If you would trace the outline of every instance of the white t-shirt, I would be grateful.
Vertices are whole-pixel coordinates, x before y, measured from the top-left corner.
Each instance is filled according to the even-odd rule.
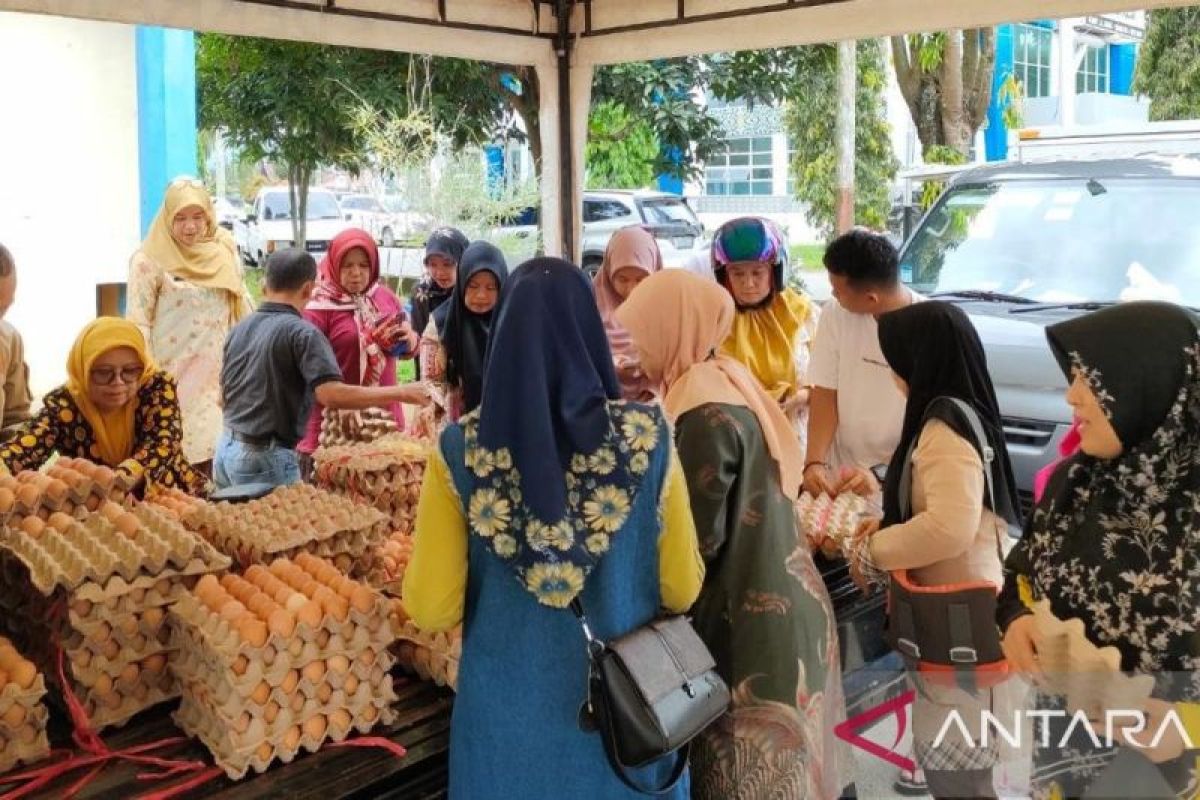
[[[855,314],[846,310],[835,300],[830,300],[822,310],[809,366],[808,381],[811,385],[837,391],[838,428],[827,461],[835,469],[845,466],[871,467],[889,463],[901,436],[906,399],[896,386],[879,344],[876,319],[872,315]],[[913,303],[925,299],[912,292]]]

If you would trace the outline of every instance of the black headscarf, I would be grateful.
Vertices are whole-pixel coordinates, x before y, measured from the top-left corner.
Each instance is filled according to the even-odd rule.
[[[457,279],[450,302],[443,304],[434,311],[434,317],[446,355],[446,378],[449,385],[461,388],[463,400],[463,414],[468,413],[478,407],[481,398],[486,352],[494,309],[479,315],[469,310],[465,302],[466,287],[471,278],[479,272],[490,272],[496,277],[498,286],[502,287],[508,275],[508,269],[504,255],[498,248],[488,242],[477,241],[466,249],[459,264]]]
[[[418,335],[423,334],[433,312],[452,296],[453,289],[443,289],[427,273],[418,284],[413,293],[411,314],[413,327]],[[434,255],[441,255],[453,262],[456,267],[461,263],[462,257],[469,244],[467,237],[460,231],[451,227],[443,227],[435,230],[430,234],[425,247],[424,263],[428,263],[429,258]]]
[[[976,411],[994,456],[991,467],[994,498],[984,502],[997,515],[1016,525],[1021,523],[1015,482],[1005,443],[997,398],[988,372],[985,352],[977,333],[966,314],[958,306],[936,301],[913,304],[880,317],[877,327],[881,348],[890,368],[908,384],[908,397],[900,442],[887,471],[884,489],[884,525],[901,523],[899,485],[903,464],[912,445],[919,438],[929,405],[938,397],[952,397],[964,401]],[[937,406],[933,414],[974,445],[975,437],[966,421],[944,406]]]
[[[1082,618],[1090,640],[1099,646],[1114,645],[1122,654],[1122,669],[1159,673],[1160,697],[1194,700],[1200,698],[1200,336],[1194,314],[1168,303],[1138,302],[1120,305],[1053,326],[1046,331],[1052,349],[1069,381],[1081,374],[1095,395],[1125,448],[1119,457],[1107,461],[1079,452],[1056,470],[1024,536],[1005,562],[1010,572],[1029,577],[1035,597],[1047,599],[1059,619]]]

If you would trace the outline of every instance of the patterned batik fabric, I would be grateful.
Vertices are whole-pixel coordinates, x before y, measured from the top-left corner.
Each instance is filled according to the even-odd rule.
[[[563,473],[567,502],[558,519],[541,519],[524,503],[520,474],[507,447],[491,451],[478,442],[479,413],[468,414],[461,421],[466,445],[465,460],[473,480],[469,497],[463,498],[471,532],[485,541],[489,550],[511,567],[520,583],[543,605],[565,609],[582,590],[587,576],[611,546],[611,537],[624,527],[650,464],[650,454],[670,433],[665,419],[657,408],[623,401],[609,401],[611,428],[595,452],[573,454]]]

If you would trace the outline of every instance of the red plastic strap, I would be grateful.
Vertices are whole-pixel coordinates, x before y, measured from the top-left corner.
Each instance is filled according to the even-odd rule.
[[[330,742],[326,747],[373,747],[387,750],[399,759],[407,756],[407,750],[400,744],[385,737],[362,736],[354,739],[347,739],[341,742]]]
[[[220,767],[213,767],[197,774],[188,780],[174,786],[146,793],[139,796],[136,800],[169,800],[222,776],[224,772]]]

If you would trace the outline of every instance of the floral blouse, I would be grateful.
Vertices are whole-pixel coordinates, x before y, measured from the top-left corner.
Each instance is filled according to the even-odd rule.
[[[181,418],[175,380],[165,372],[158,370],[138,392],[133,453],[116,468],[138,477],[144,476],[147,483],[167,487],[174,487],[194,495],[207,494],[208,481],[189,465],[183,454]],[[89,459],[99,463],[93,430],[82,414],[66,387],[59,387],[45,396],[40,413],[17,429],[12,438],[0,450],[0,460],[12,472],[39,469],[55,452],[65,456]]]

